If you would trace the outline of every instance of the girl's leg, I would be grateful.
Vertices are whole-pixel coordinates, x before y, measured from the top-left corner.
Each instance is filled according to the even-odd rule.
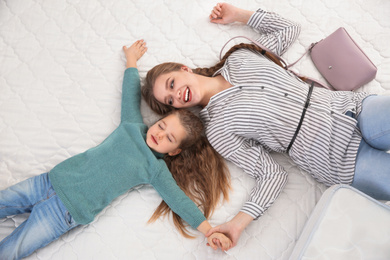
[[[377,149],[386,151],[390,150],[390,96],[370,96],[363,100],[362,110],[357,119],[358,121],[358,126],[366,143],[373,147]]]
[[[68,231],[77,226],[77,225],[53,189],[48,178],[42,178],[46,180],[49,188],[44,192],[47,196],[36,202],[32,207],[31,213],[28,219],[24,222],[0,243],[0,259],[4,260],[13,259],[19,259],[28,256],[36,250],[46,245],[55,240]],[[6,212],[16,211],[14,205]],[[43,177],[47,177],[47,175],[42,175]]]
[[[384,151],[373,148],[362,139],[356,160],[355,172],[354,179],[351,185],[372,197],[379,200],[390,200],[390,153],[387,153]]]
[[[4,190],[0,191],[0,218],[4,218],[8,216],[26,213],[30,213],[34,205],[38,203],[39,201],[47,199],[50,196],[49,191],[51,185],[49,182],[48,174],[46,173],[28,179],[14,185]]]

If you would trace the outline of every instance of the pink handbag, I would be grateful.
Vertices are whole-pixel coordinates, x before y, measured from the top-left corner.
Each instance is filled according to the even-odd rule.
[[[358,88],[374,79],[377,72],[377,68],[350,36],[345,29],[341,27],[324,39],[314,44],[310,48],[310,55],[313,62],[320,73],[335,90],[353,90]]]
[[[374,79],[376,75],[377,68],[348,34],[345,29],[341,27],[333,33],[324,39],[316,43],[311,44],[308,50],[296,61],[288,65],[281,57],[274,53],[264,46],[256,41],[244,36],[237,36],[232,38],[223,46],[220,55],[220,59],[223,50],[227,43],[236,38],[241,37],[248,39],[279,61],[286,70],[288,70],[308,83],[314,82],[314,85],[334,90],[350,91],[360,87]],[[313,62],[318,70],[330,85],[318,81],[318,80],[300,75],[289,69],[294,65],[309,52]]]

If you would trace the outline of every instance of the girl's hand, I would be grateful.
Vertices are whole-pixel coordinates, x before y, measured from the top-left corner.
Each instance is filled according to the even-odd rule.
[[[207,245],[212,247],[215,251],[218,247],[225,251],[229,250],[231,248],[232,244],[231,240],[223,234],[221,233],[215,232],[207,238],[208,242]]]
[[[249,11],[235,7],[235,6],[225,3],[218,3],[213,9],[209,17],[211,22],[213,23],[222,24],[226,24],[234,22],[238,22],[247,23],[249,19],[254,12],[253,11]]]
[[[126,58],[126,68],[134,67],[137,68],[137,62],[145,53],[147,51],[146,42],[143,41],[145,40],[138,40],[129,47],[125,46],[123,46],[123,50],[125,54]]]

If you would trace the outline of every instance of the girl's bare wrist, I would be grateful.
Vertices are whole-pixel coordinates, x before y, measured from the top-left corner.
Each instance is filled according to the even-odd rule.
[[[126,68],[130,68],[131,67],[137,68],[137,64],[136,60],[127,60],[126,64]]]

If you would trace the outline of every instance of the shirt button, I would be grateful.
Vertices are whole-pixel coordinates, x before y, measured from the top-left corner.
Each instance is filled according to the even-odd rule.
[[[239,89],[242,89],[242,86],[239,86]]]
[[[288,93],[285,93],[284,96],[287,97],[288,95]]]
[[[264,86],[262,86],[261,88],[263,91],[264,87]]]

